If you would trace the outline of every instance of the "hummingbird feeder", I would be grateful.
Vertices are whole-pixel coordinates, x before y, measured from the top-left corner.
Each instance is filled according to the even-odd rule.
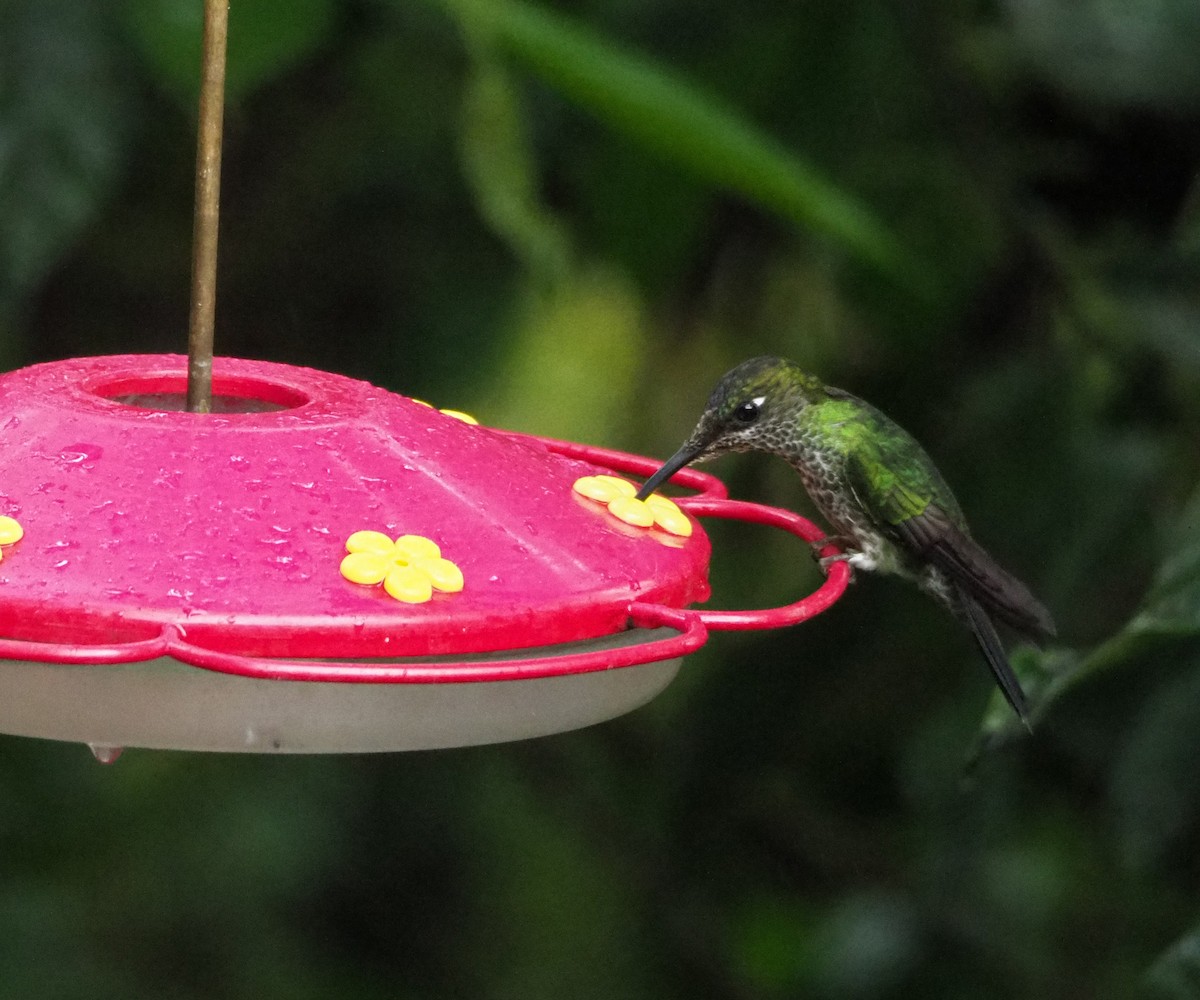
[[[299,367],[211,356],[215,239],[221,72],[205,72],[197,189],[197,244],[189,356],[129,355],[55,361],[0,375],[0,419],[7,445],[0,459],[0,732],[87,743],[100,760],[113,760],[124,746],[259,752],[358,752],[460,746],[526,738],[581,727],[635,709],[662,690],[712,630],[767,628],[797,623],[829,607],[846,588],[849,567],[837,561],[816,593],[785,607],[752,611],[699,610],[688,606],[707,599],[710,543],[697,517],[731,518],[778,528],[814,543],[823,532],[792,512],[728,499],[717,478],[685,469],[673,481],[697,492],[656,507],[657,517],[621,514],[617,497],[635,490],[622,476],[648,476],[659,463],[642,456],[482,427],[466,417],[342,376]],[[206,3],[205,62],[223,61],[223,3]]]

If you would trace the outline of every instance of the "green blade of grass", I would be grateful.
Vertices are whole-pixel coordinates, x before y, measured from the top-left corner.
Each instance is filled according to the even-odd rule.
[[[440,0],[471,31],[477,31],[567,98],[659,155],[681,165],[700,176],[841,245],[848,252],[908,286],[927,286],[929,276],[919,273],[889,230],[860,202],[716,98],[644,58],[623,49],[565,17],[516,0]]]

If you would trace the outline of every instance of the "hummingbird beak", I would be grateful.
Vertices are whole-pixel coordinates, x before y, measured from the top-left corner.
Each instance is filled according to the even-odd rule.
[[[668,480],[677,472],[698,458],[705,451],[704,447],[700,446],[689,440],[656,471],[645,483],[637,494],[637,499],[644,500],[660,485]]]

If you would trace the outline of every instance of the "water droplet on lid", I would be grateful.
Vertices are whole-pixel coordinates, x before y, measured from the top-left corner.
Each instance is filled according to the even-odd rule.
[[[104,450],[97,444],[70,444],[60,451],[59,458],[64,464],[73,465],[100,458]]]
[[[123,752],[124,748],[100,744],[88,743],[89,749],[97,761],[102,764],[111,764],[116,762]]]

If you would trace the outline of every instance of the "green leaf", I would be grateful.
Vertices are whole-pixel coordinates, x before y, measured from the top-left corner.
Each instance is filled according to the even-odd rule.
[[[1113,3],[1109,0],[1008,0],[1009,23],[1018,43],[1039,73],[1079,99],[1103,106],[1151,106],[1169,110],[1191,110],[1200,96],[1200,61],[1196,57],[1196,41],[1200,34],[1200,7],[1192,0],[1141,0],[1137,3]]]
[[[483,216],[516,253],[537,284],[549,287],[567,275],[572,262],[568,236],[550,211],[539,200],[540,185],[525,126],[525,119],[518,94],[504,66],[481,52],[476,59],[466,89],[461,146],[463,167]]]
[[[226,99],[232,103],[284,73],[315,50],[327,38],[334,21],[334,0],[233,0],[230,6],[226,78]],[[130,34],[150,68],[166,88],[191,105],[199,93],[203,7],[201,0],[126,0],[123,11]]]
[[[1147,865],[1158,861],[1174,847],[1186,842],[1200,820],[1200,789],[1195,780],[1195,762],[1200,756],[1200,665],[1194,661],[1184,672],[1158,687],[1141,710],[1116,762],[1112,780],[1112,797],[1118,820],[1117,825],[1126,854],[1137,865]]]
[[[1200,926],[1196,926],[1176,942],[1150,967],[1145,977],[1145,996],[1154,1000],[1200,1000]]]
[[[128,114],[104,5],[80,4],[67,0],[23,0],[5,5],[0,42],[0,220],[0,319],[12,312],[61,257],[104,200],[119,170]]]
[[[928,286],[930,276],[917,269],[889,230],[856,198],[834,185],[809,164],[717,99],[645,58],[625,50],[567,18],[526,3],[467,0],[441,0],[475,37],[488,37],[550,85],[615,129],[627,134],[662,157],[832,240],[857,258],[921,291]]]
[[[1185,508],[1170,543],[1168,552],[1157,572],[1153,584],[1141,609],[1127,627],[1127,631],[1157,634],[1200,635],[1200,489],[1197,489]]]
[[[1200,489],[1197,489],[1182,513],[1168,543],[1168,549],[1141,607],[1131,620],[1107,640],[1078,659],[1070,669],[1049,670],[1054,677],[1041,701],[1038,714],[1043,716],[1052,704],[1095,676],[1128,667],[1155,648],[1160,659],[1166,657],[1176,662],[1180,654],[1177,648],[1179,640],[1190,640],[1200,634]]]

